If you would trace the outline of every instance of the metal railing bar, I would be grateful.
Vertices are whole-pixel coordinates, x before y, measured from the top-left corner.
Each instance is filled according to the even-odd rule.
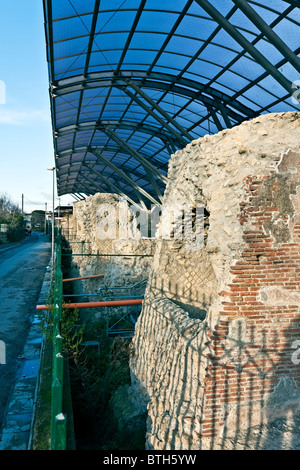
[[[92,256],[99,257],[152,257],[155,255],[136,254],[90,254],[86,253],[82,254],[63,253],[62,256],[76,256],[87,256],[94,257]]]
[[[111,307],[131,305],[136,305],[141,304],[143,303],[143,299],[133,299],[129,300],[120,300],[110,301],[102,302],[104,301],[96,302],[71,303],[65,304],[61,307],[64,309],[85,308],[92,308]],[[52,309],[47,305],[38,305],[35,309],[39,311]]]
[[[100,274],[98,275],[93,275],[80,277],[74,278],[64,279],[63,281],[64,283],[67,282],[82,280],[89,279],[103,278],[104,276],[104,274]]]
[[[145,294],[138,294],[140,295],[136,295],[128,296],[129,295],[123,296],[117,296],[103,297],[102,299],[103,301],[112,300],[126,300],[135,299],[139,299]],[[97,297],[101,298],[102,297],[98,294],[63,294],[63,297],[67,298],[78,297]]]

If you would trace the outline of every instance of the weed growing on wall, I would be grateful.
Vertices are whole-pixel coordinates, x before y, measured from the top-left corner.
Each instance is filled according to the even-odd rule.
[[[84,340],[98,340],[100,344],[100,355],[94,350],[85,349],[76,362],[70,361],[71,384],[76,437],[78,449],[95,449],[99,450],[110,449],[143,449],[145,432],[138,430],[129,434],[125,431],[119,431],[114,412],[112,398],[121,385],[130,385],[130,378],[129,357],[131,349],[131,339],[118,336],[113,339],[106,338],[106,321],[101,319],[94,322],[84,329]]]
[[[80,325],[79,315],[77,307],[73,309],[65,308],[63,303],[61,326],[61,331],[63,350],[64,356],[76,360],[76,357],[80,355],[81,351],[80,345],[83,341],[84,325]],[[41,323],[41,329],[44,336],[47,341],[53,341],[53,317],[54,313],[53,302],[53,291],[51,291],[47,305],[50,309],[48,310],[38,312],[38,317]]]

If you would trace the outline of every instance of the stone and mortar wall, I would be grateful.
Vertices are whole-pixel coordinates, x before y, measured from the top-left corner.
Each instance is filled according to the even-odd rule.
[[[236,127],[192,142],[184,149],[175,153],[170,160],[168,183],[164,198],[164,204],[203,204],[210,216],[205,245],[200,250],[189,250],[184,242],[162,240],[158,242],[141,315],[136,326],[131,361],[132,383],[130,393],[148,408],[146,449],[299,448],[299,435],[300,370],[295,357],[295,340],[300,340],[299,314],[300,310],[300,113],[267,114]]]
[[[155,248],[155,240],[142,238],[135,232],[136,239],[131,238],[132,231],[130,223],[132,219],[128,214],[128,236],[125,237],[124,227],[119,225],[119,213],[120,201],[118,195],[112,194],[99,193],[73,205],[73,214],[69,222],[69,240],[73,253],[88,255],[122,255],[120,256],[77,256],[73,258],[72,265],[71,277],[80,277],[92,275],[104,274],[104,278],[85,280],[74,283],[75,294],[82,294],[97,293],[100,287],[129,286],[147,277],[153,257],[129,256],[133,255],[153,255]],[[116,234],[111,231],[114,226],[106,227],[104,221],[114,220],[109,218],[109,213],[102,209],[106,206],[109,211],[109,206],[114,207],[116,218]],[[109,232],[102,232],[108,228]],[[121,210],[124,210],[124,202]]]

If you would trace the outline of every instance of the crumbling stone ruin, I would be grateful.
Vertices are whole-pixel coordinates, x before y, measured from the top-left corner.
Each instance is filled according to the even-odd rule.
[[[300,374],[298,352],[300,348],[299,325],[300,273],[300,112],[263,115],[233,128],[195,140],[172,156],[169,163],[168,182],[164,196],[164,205],[187,205],[203,208],[204,219],[202,247],[191,247],[185,239],[141,239],[135,244],[118,240],[102,241],[96,236],[98,219],[96,215],[97,203],[105,201],[118,203],[115,195],[96,195],[74,205],[73,228],[77,241],[85,240],[89,252],[134,253],[138,251],[155,255],[134,265],[131,260],[95,259],[84,258],[77,260],[81,275],[97,273],[104,269],[109,284],[141,278],[147,272],[149,278],[142,310],[137,323],[132,343],[131,370],[131,385],[128,390],[129,403],[136,403],[140,413],[147,411],[146,449],[300,449],[299,438]]]
[[[150,266],[155,248],[155,240],[143,238],[138,234],[138,228],[134,231],[128,205],[125,201],[121,201],[117,195],[111,194],[99,193],[74,204],[73,215],[71,220],[68,238],[73,252],[83,256],[73,257],[72,277],[104,274],[104,279],[84,280],[74,285],[76,293],[96,293],[99,287],[128,286],[137,282],[148,276]],[[119,209],[128,210],[128,232],[125,237],[124,228],[120,224]],[[131,256],[140,254],[145,256]],[[87,256],[92,254],[100,256]],[[114,258],[107,255],[115,255]],[[110,209],[114,211],[109,214]],[[114,228],[114,221],[117,222]]]
[[[158,240],[142,311],[136,326],[131,361],[132,384],[130,391],[148,410],[146,449],[238,449],[299,448],[299,438],[300,372],[297,351],[299,347],[300,247],[300,112],[264,115],[233,128],[193,141],[184,149],[175,153],[170,160],[167,186],[163,203],[199,204],[204,206],[208,218],[206,239],[201,250],[189,250],[184,241]]]

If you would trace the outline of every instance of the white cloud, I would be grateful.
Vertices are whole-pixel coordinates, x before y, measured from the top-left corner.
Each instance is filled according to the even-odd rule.
[[[6,104],[6,85],[4,81],[0,80],[0,105],[2,105]]]
[[[5,106],[0,106],[0,124],[14,125],[21,126],[25,125],[30,124],[37,121],[50,122],[50,113],[44,110],[29,110],[17,111],[9,109]]]

